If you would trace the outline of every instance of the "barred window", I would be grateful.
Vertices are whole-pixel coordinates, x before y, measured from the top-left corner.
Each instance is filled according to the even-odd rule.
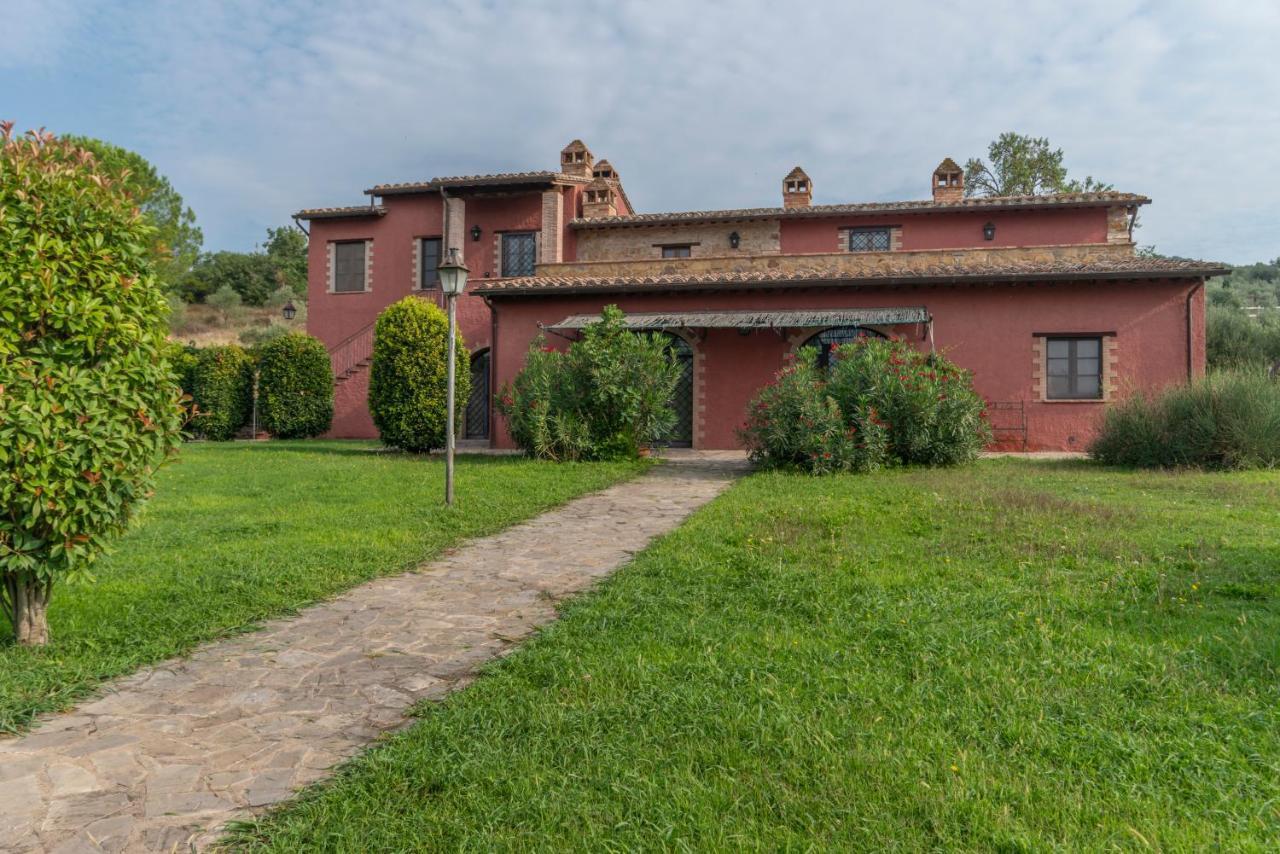
[[[424,290],[434,288],[439,283],[439,274],[438,269],[441,259],[441,238],[421,238],[420,243],[420,278],[419,287]]]
[[[536,243],[535,234],[531,232],[523,233],[508,233],[502,235],[502,266],[501,275],[506,276],[531,276],[535,274],[536,256]]]
[[[1046,366],[1047,384],[1046,395],[1048,399],[1098,399],[1102,398],[1101,355],[1101,337],[1081,337],[1077,338],[1048,338],[1046,342]]]
[[[850,229],[849,234],[848,251],[855,252],[890,251],[890,233],[888,228],[869,228],[867,229]]]
[[[365,241],[351,241],[334,243],[333,280],[333,290],[338,293],[361,292],[366,290],[366,248]]]

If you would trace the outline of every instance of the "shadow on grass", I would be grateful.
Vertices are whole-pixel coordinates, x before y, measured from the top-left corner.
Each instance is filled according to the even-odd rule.
[[[226,442],[197,441],[186,443],[185,447],[196,448],[224,448],[255,453],[294,453],[314,455],[366,457],[372,459],[386,458],[432,462],[443,462],[443,451],[439,450],[427,453],[415,453],[387,447],[368,440],[323,439],[319,440],[275,440],[259,441],[237,440]],[[521,454],[504,454],[472,453],[460,448],[456,453],[457,458],[471,464],[496,464],[513,461],[527,461],[531,459]]]

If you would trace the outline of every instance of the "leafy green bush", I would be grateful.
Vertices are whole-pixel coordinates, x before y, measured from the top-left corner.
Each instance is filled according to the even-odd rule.
[[[106,547],[109,537],[123,530],[139,504],[152,493],[154,470],[179,444],[183,412],[172,367],[165,358],[166,303],[149,259],[154,233],[123,186],[103,171],[92,154],[47,133],[31,133],[15,140],[11,122],[0,123],[0,379],[0,575],[0,608],[20,645],[48,643],[47,606],[54,582],[77,574]]]
[[[669,403],[682,371],[662,337],[632,333],[625,327],[623,313],[615,306],[607,306],[600,321],[584,327],[582,337],[562,353],[547,345],[541,335],[532,343],[523,369],[503,391],[497,406],[506,419],[514,442],[532,456],[556,460],[583,460],[631,457],[668,436],[675,423],[675,414]]]
[[[329,429],[333,415],[333,398],[334,382],[329,355],[321,342],[304,333],[288,333],[261,346],[258,355],[259,374],[258,401],[261,426],[277,438],[308,438],[320,435]]]
[[[191,380],[192,388],[191,392],[196,410],[192,423],[193,429],[207,440],[230,440],[251,416],[253,359],[240,347],[233,344],[202,348],[199,352]]]
[[[368,399],[370,413],[385,445],[415,452],[423,452],[444,446],[446,437],[446,386],[448,330],[447,317],[441,309],[422,299],[410,296],[392,304],[379,316],[375,329]],[[470,391],[469,357],[459,332],[457,339],[457,360],[455,376],[456,416],[460,419]]]
[[[191,397],[194,384],[194,373],[198,360],[199,349],[195,347],[179,344],[175,342],[167,342],[165,346],[165,356],[172,369],[176,380],[183,394]]]
[[[1191,384],[1174,387],[1159,394],[1138,393],[1106,410],[1098,433],[1089,451],[1095,459],[1108,464],[1144,467],[1175,467],[1190,466],[1217,469],[1271,468],[1280,465],[1280,385],[1259,368],[1213,372]]]
[[[832,471],[867,471],[888,464],[952,465],[974,459],[990,439],[983,399],[972,389],[971,376],[939,354],[922,354],[903,341],[863,338],[832,349],[833,362],[827,374],[816,367],[815,352],[802,349],[797,362],[781,371],[776,382],[763,388],[751,404],[741,435],[753,458],[768,467],[795,466],[817,473]]]
[[[871,405],[856,406],[847,420],[839,404],[828,394],[827,375],[816,366],[812,351],[805,350],[801,359],[780,371],[775,382],[763,388],[751,403],[743,437],[754,459],[769,467],[800,467],[817,474],[840,471],[872,471],[888,462],[888,433]]]

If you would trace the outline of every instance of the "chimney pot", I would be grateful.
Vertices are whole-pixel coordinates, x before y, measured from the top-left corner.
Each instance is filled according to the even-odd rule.
[[[807,207],[811,205],[812,197],[812,183],[809,177],[798,165],[783,180],[783,205],[784,209]]]
[[[932,195],[935,202],[945,203],[962,201],[964,197],[964,171],[949,157],[944,159],[934,171],[932,177]]]
[[[592,177],[593,156],[585,144],[579,139],[575,139],[566,146],[561,152],[560,171],[566,174],[586,178]]]

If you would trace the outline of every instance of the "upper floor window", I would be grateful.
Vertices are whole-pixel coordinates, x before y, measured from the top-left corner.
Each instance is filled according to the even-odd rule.
[[[419,249],[419,260],[420,268],[419,287],[424,290],[436,287],[439,282],[438,268],[441,261],[441,238],[421,238]]]
[[[679,245],[667,245],[661,246],[661,258],[687,258],[691,256],[691,244],[681,244]]]
[[[1046,398],[1051,399],[1100,399],[1102,395],[1102,382],[1101,337],[1068,338],[1064,337],[1051,337],[1046,339],[1046,373],[1047,379]]]
[[[855,252],[877,252],[890,250],[890,230],[886,228],[864,228],[862,229],[851,229],[848,234],[848,251]]]
[[[337,242],[333,244],[332,279],[332,290],[337,293],[361,292],[367,290],[366,240]]]
[[[531,276],[535,274],[536,256],[536,235],[532,232],[502,234],[501,247],[501,275],[506,277],[517,276]]]

